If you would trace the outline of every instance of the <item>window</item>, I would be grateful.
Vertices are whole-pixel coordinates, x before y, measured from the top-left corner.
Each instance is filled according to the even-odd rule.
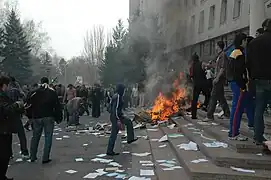
[[[199,26],[198,32],[200,33],[204,32],[204,11],[201,11],[200,13]]]
[[[191,38],[194,34],[195,30],[195,16],[194,14],[191,18],[191,29],[190,34],[191,32]]]
[[[215,5],[214,5],[210,7],[209,20],[209,29],[214,27],[215,21]]]
[[[227,0],[222,0],[221,6],[220,19],[220,24],[222,24],[226,23],[227,19],[227,3],[228,5]]]
[[[210,49],[209,54],[211,56],[215,54],[215,40],[210,40],[210,48],[209,51]]]
[[[233,11],[234,15],[233,13],[233,18],[238,18],[240,16],[241,12],[241,5],[242,1],[240,0],[235,0],[234,3],[234,13]]]

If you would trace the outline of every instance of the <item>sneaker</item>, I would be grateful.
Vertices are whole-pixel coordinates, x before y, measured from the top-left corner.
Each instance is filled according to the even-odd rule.
[[[240,141],[248,141],[248,137],[244,137],[244,136],[239,135],[234,137],[229,137],[229,140]]]
[[[257,145],[264,145],[264,143],[268,140],[263,137],[261,140],[256,140],[254,137],[254,143]]]

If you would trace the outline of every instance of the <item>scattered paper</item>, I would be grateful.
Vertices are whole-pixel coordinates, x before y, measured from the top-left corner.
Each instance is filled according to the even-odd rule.
[[[66,139],[70,138],[70,136],[65,135],[62,137]]]
[[[84,147],[88,146],[88,144],[83,144]]]
[[[155,165],[152,163],[148,163],[150,164],[142,164],[142,166],[149,167],[153,167]]]
[[[200,129],[192,127],[187,128],[188,130],[201,131]]]
[[[214,126],[218,126],[220,124],[214,123],[210,123]]]
[[[82,178],[87,179],[94,179],[98,177],[99,176],[101,175],[98,173],[90,173]]]
[[[208,162],[208,160],[204,159],[196,159],[198,160],[194,160],[190,162],[197,164],[201,162]]]
[[[168,141],[168,137],[169,136],[165,135],[159,139],[159,142],[167,142]]]
[[[147,131],[151,131],[155,132],[159,130],[157,129],[147,129]]]
[[[125,174],[119,174],[114,178],[119,179],[125,179],[127,175]]]
[[[64,172],[67,172],[65,173],[72,174],[77,173],[77,171],[73,170],[68,170]]]
[[[167,146],[165,143],[164,145],[160,145],[159,148],[163,148]]]
[[[124,170],[118,170],[120,169],[116,170],[116,172],[122,173],[126,171]]]
[[[184,137],[184,135],[180,134],[168,134],[168,137],[173,138]]]
[[[151,164],[153,162],[151,161],[147,161],[143,160],[145,161],[141,161],[138,163],[143,164]]]
[[[187,144],[183,143],[177,146],[181,149],[188,150],[198,151],[198,147],[197,144],[191,141]]]
[[[118,167],[109,167],[105,168],[105,171],[118,171],[119,170]]]
[[[122,144],[126,144],[128,142],[126,141],[122,141]]]
[[[153,170],[144,170],[140,169],[140,176],[154,176],[155,175]]]
[[[182,169],[182,167],[180,166],[173,166],[175,167],[163,168],[162,167],[163,170],[168,171],[174,170],[177,169]]]
[[[159,139],[152,139],[149,141],[155,142],[159,141]]]
[[[222,148],[227,148],[228,146],[228,144],[221,142],[213,141],[215,142],[209,143],[203,143],[206,147],[215,148],[224,147]]]
[[[195,126],[191,123],[190,123],[186,125],[184,125],[184,127]]]
[[[150,155],[151,153],[146,152],[144,153],[132,153],[132,155],[139,156],[140,157],[144,157]]]
[[[56,138],[56,140],[62,140],[62,138]]]
[[[101,176],[105,174],[107,174],[107,172],[106,172],[102,169],[97,169],[96,172],[100,174],[98,175]]]
[[[175,165],[168,163],[163,163],[159,165],[162,166],[169,168],[172,167],[176,166]]]
[[[229,130],[222,129],[221,131],[223,132],[227,132],[228,134]]]
[[[96,162],[105,163],[109,163],[113,161],[112,159],[107,159],[99,158],[95,158],[90,161]]]
[[[129,180],[151,180],[151,178],[141,177],[139,177],[133,176],[128,179]]]
[[[55,136],[59,135],[59,133],[53,133],[54,137]]]
[[[212,141],[216,141],[216,139],[209,138],[205,136],[202,134],[201,133],[201,137],[204,139]]]
[[[177,124],[172,124],[167,127],[170,129],[174,129],[174,128],[176,125]]]
[[[159,163],[164,163],[168,160],[155,160]]]
[[[117,173],[110,173],[105,176],[111,177],[114,177],[120,175]]]
[[[259,153],[255,155],[259,156],[263,156],[263,154],[261,153]]]
[[[201,125],[207,126],[212,125],[210,123],[206,122],[198,121],[197,123]]]
[[[105,154],[101,154],[97,155],[97,157],[104,157],[108,155]]]
[[[124,154],[130,154],[130,152],[126,151],[121,152]]]
[[[123,166],[116,162],[111,162],[107,165],[110,165],[116,167],[121,167]]]
[[[241,168],[231,167],[231,169],[232,169],[239,172],[250,173],[255,173],[255,170],[250,170]]]
[[[84,161],[83,158],[76,158],[75,161],[78,162],[83,162]]]
[[[24,160],[22,158],[18,158],[17,160],[16,158],[16,162],[22,162]]]

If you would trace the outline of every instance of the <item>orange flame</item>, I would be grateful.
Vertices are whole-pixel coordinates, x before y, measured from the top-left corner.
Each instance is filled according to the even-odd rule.
[[[152,109],[149,113],[151,114],[152,120],[158,120],[163,121],[168,120],[169,116],[174,114],[178,112],[180,108],[180,100],[184,99],[186,95],[186,93],[185,89],[180,87],[181,80],[183,79],[183,73],[180,73],[180,77],[174,81],[173,86],[173,91],[169,96],[165,96],[164,94],[160,92],[157,98],[155,99],[153,108]]]

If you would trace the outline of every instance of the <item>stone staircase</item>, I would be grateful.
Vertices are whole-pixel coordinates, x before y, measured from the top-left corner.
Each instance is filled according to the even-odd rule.
[[[175,157],[183,168],[181,171],[178,171],[179,177],[176,177],[176,172],[172,171],[172,175],[171,179],[194,180],[271,180],[271,156],[267,155],[263,153],[263,148],[254,145],[251,137],[252,133],[247,129],[244,123],[242,123],[241,133],[249,137],[249,142],[243,142],[229,141],[227,137],[227,120],[220,120],[216,119],[213,123],[204,123],[199,120],[192,120],[188,115],[183,117],[179,117],[173,118],[174,123],[178,126],[172,130],[167,127],[160,126],[158,131],[151,131],[147,130],[154,160],[160,159],[168,155],[171,157]],[[178,145],[184,143],[188,143],[191,141],[198,145],[198,151],[187,150],[179,149]],[[160,144],[166,144],[151,140],[164,135],[168,135],[167,147],[161,153],[161,148],[158,148]],[[229,147],[207,147],[204,143],[212,143],[217,142],[223,143]],[[232,169],[235,168],[242,168],[245,170],[253,170],[256,172],[242,172]],[[190,162],[199,159],[205,159],[209,161],[196,163]],[[170,136],[170,134],[176,134],[176,133],[184,135],[181,137],[175,138]],[[161,174],[157,173],[159,179],[163,179]]]

